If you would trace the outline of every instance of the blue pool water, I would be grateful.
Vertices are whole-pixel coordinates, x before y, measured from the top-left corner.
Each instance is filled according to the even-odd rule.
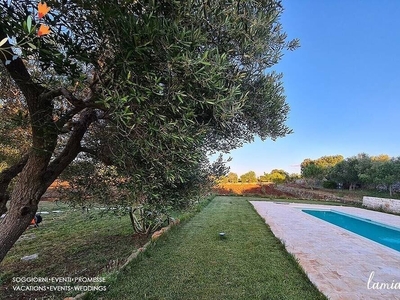
[[[328,211],[314,210],[303,209],[302,211],[308,214],[321,219],[369,239],[396,250],[400,252],[400,229],[393,227],[387,226],[370,220],[332,211]]]

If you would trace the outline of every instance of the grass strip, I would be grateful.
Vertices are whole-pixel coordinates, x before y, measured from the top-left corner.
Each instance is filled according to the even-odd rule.
[[[72,209],[66,205],[58,205],[56,203],[42,202],[39,211],[45,211],[62,210],[58,213],[43,214],[43,221],[38,228],[27,229],[24,235],[32,235],[34,239],[17,242],[10,251],[0,266],[0,299],[62,299],[70,293],[57,291],[36,291],[28,292],[14,291],[12,286],[27,286],[42,285],[38,283],[27,283],[13,284],[13,278],[56,277],[91,277],[100,276],[104,273],[112,272],[125,262],[126,258],[136,249],[142,246],[149,238],[145,236],[134,235],[128,216],[120,217],[112,215],[99,216],[99,211],[87,212]],[[38,259],[30,261],[21,261],[21,257],[38,253]],[[52,286],[67,284],[48,283],[43,285]]]
[[[253,299],[326,299],[312,284],[291,255],[287,253],[280,241],[276,238],[254,210],[249,202],[241,198],[233,197],[216,197],[208,206],[182,226],[174,229],[158,240],[156,244],[129,265],[116,277],[106,291],[91,296],[92,299]],[[225,239],[219,236],[219,232],[226,232]]]

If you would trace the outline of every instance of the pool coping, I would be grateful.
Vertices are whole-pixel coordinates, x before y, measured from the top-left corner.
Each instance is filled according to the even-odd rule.
[[[313,284],[330,299],[400,299],[400,252],[363,237],[305,213],[301,209],[333,210],[364,218],[398,228],[400,228],[400,216],[392,215],[364,209],[344,206],[291,203],[285,205],[275,202],[250,201],[260,216],[265,219],[266,224],[270,227],[275,236],[283,242],[288,252],[296,258]]]

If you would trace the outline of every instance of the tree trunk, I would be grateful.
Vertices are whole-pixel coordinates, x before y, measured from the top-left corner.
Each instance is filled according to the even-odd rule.
[[[135,232],[135,225],[132,209],[132,207],[129,207],[129,215],[131,222],[132,227],[134,232]]]
[[[46,87],[34,82],[21,58],[14,59],[14,53],[10,50],[0,54],[0,60],[4,65],[10,75],[21,91],[25,98],[29,113],[32,132],[32,145],[31,150],[26,158],[22,159],[20,163],[0,173],[0,212],[5,212],[8,198],[7,191],[8,186],[13,178],[18,178],[10,198],[10,207],[4,219],[0,220],[0,263],[18,239],[24,232],[35,215],[41,197],[49,186],[76,157],[82,148],[80,143],[91,123],[98,119],[94,108],[86,108],[85,102],[76,98],[64,88],[49,91]],[[58,135],[63,125],[74,117],[73,129],[66,145],[59,155],[51,161],[57,142]],[[57,121],[54,117],[54,107],[53,98],[63,96],[75,107],[71,111],[66,113],[65,119],[61,118]],[[0,24],[0,41],[8,37]],[[7,40],[3,47],[11,49],[11,46]]]
[[[27,161],[28,157],[28,155],[24,155],[21,159],[17,164],[4,170],[0,173],[0,216],[6,213],[7,212],[7,208],[6,206],[9,199],[9,196],[7,192],[7,189],[9,185],[13,178],[14,178],[21,172]]]
[[[43,184],[42,179],[44,173],[43,164],[45,162],[41,156],[32,153],[26,165],[22,171],[14,188],[10,198],[10,207],[5,217],[1,222],[0,233],[0,262],[2,261],[8,252],[30,224],[36,213],[38,206],[39,200],[48,187]]]
[[[48,147],[41,147],[42,150],[34,149],[30,152],[29,157],[19,176],[10,198],[10,208],[5,218],[1,221],[0,234],[0,263],[7,253],[26,229],[36,213],[40,199],[47,189],[61,173],[75,158],[81,150],[80,143],[85,133],[92,122],[96,120],[96,115],[93,109],[87,109],[81,113],[80,119],[77,123],[72,134],[63,151],[54,160],[50,162],[51,155],[53,152],[57,135],[47,135],[44,145]]]

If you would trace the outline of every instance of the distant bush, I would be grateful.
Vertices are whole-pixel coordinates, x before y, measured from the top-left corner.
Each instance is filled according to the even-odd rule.
[[[323,187],[329,189],[336,189],[338,185],[337,184],[336,182],[332,181],[324,181],[323,183]]]
[[[264,196],[283,197],[291,197],[292,195],[275,189],[274,184],[268,184],[246,183],[221,183],[213,188],[214,193],[221,195],[233,195]]]

